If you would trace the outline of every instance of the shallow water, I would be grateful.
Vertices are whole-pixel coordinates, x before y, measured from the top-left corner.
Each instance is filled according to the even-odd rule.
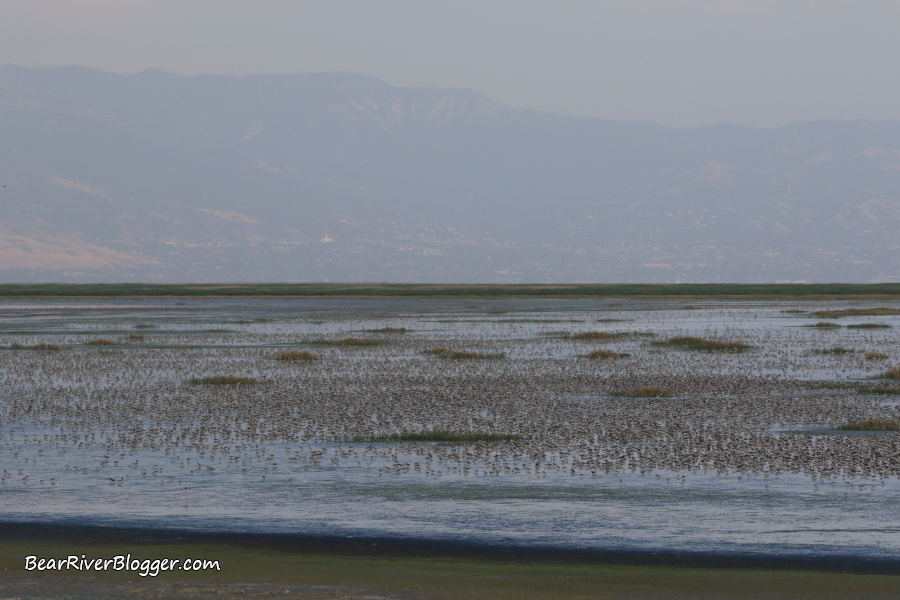
[[[448,463],[409,467],[422,454],[389,459],[384,453],[361,459],[343,454],[341,444],[321,440],[268,442],[233,441],[228,449],[209,452],[175,444],[168,451],[104,446],[104,430],[95,430],[96,442],[89,442],[84,428],[25,423],[0,415],[0,520],[175,528],[214,531],[286,532],[343,536],[392,536],[565,548],[770,554],[852,554],[870,557],[900,557],[900,525],[896,519],[900,482],[895,478],[842,476],[822,479],[807,474],[650,470],[645,473],[576,471],[556,470],[521,464],[495,476],[485,463],[471,462],[466,468]],[[339,300],[186,300],[183,306],[167,300],[100,301],[41,301],[0,303],[0,345],[56,343],[72,348],[55,355],[72,362],[63,368],[44,365],[29,351],[7,350],[0,374],[1,403],[15,402],[23,390],[111,390],[128,396],[163,382],[175,391],[191,376],[233,364],[262,379],[282,377],[285,366],[271,359],[274,348],[314,349],[336,374],[387,361],[404,373],[427,373],[436,360],[421,353],[422,344],[466,346],[504,351],[506,361],[465,366],[441,363],[446,373],[532,372],[589,373],[608,368],[577,357],[596,347],[629,353],[618,365],[648,364],[665,373],[733,373],[776,376],[782,379],[840,381],[872,377],[898,361],[897,316],[845,321],[890,323],[895,328],[871,330],[819,330],[805,326],[816,320],[780,312],[799,303],[759,302],[706,303],[687,311],[676,301],[510,300],[497,301]],[[742,354],[707,354],[660,348],[652,343],[678,334],[744,340],[756,349]],[[320,335],[398,340],[372,350],[307,344]],[[652,337],[629,335],[601,345],[545,336],[548,331],[656,334]],[[144,333],[148,339],[106,349],[85,345],[94,336],[125,340],[129,333]],[[825,435],[824,424],[785,425],[771,434]],[[809,349],[849,346],[856,351],[848,355],[811,355]],[[163,354],[176,343],[199,346],[187,357]],[[891,358],[877,364],[862,358],[865,350],[885,351]],[[888,397],[862,396],[863,400],[893,409],[897,404]],[[409,333],[387,335],[370,332],[385,326],[408,328]],[[846,303],[817,302],[803,309],[846,308]],[[100,366],[123,361],[121,372],[101,370]],[[602,396],[574,396],[587,401]]]

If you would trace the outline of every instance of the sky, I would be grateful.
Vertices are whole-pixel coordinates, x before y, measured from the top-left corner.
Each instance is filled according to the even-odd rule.
[[[82,65],[124,74],[154,68],[189,75],[203,73],[240,74],[351,71],[374,75],[396,85],[471,88],[509,106],[571,115],[688,126],[728,122],[773,128],[797,120],[834,119],[900,119],[900,2],[893,0],[457,0],[295,0],[1,0],[0,5],[0,62],[26,66]]]

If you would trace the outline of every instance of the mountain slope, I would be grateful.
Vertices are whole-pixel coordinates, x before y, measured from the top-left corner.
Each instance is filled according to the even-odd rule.
[[[366,75],[335,73],[282,76],[180,76],[152,70],[127,77],[84,68],[30,69],[0,66],[0,179],[7,188],[0,188],[0,280],[83,280],[258,281],[263,280],[424,281],[880,281],[900,277],[900,124],[853,121],[805,122],[769,130],[729,125],[684,129],[512,110],[468,90],[398,88]]]

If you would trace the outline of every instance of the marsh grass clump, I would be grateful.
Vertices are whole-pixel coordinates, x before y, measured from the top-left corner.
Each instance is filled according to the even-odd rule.
[[[813,355],[843,355],[850,354],[855,352],[855,350],[848,348],[840,346],[835,346],[831,348],[817,349],[810,350]]]
[[[864,356],[868,360],[879,360],[888,358],[888,355],[880,352],[872,351],[867,351]]]
[[[631,356],[626,353],[618,353],[613,351],[605,350],[595,350],[583,356],[592,359],[608,359],[623,358]]]
[[[607,332],[593,331],[586,331],[570,335],[570,339],[574,340],[601,341],[613,339],[617,337],[615,334]]]
[[[623,322],[627,321],[626,319],[608,318],[601,318],[603,319],[598,319],[594,322],[599,323],[606,323]]]
[[[326,338],[318,338],[311,341],[310,344],[320,345],[343,346],[373,346],[381,344],[382,342],[378,340],[370,338],[346,338],[338,340],[330,340]]]
[[[570,332],[562,330],[558,331],[550,331],[542,332],[537,335],[540,337],[549,338],[556,338],[567,339],[571,337]]]
[[[722,352],[739,353],[753,348],[749,345],[741,342],[724,342],[689,336],[679,336],[653,344],[659,346],[665,346],[699,351]]]
[[[372,330],[373,333],[384,333],[388,334],[401,333],[406,333],[411,330],[405,328],[385,327],[380,329]]]
[[[357,442],[442,442],[446,443],[457,442],[462,443],[485,442],[505,442],[522,440],[521,436],[513,434],[501,434],[470,432],[464,433],[441,430],[413,433],[406,433],[370,436],[356,436],[350,441]]]
[[[860,324],[853,324],[845,326],[849,329],[880,329],[891,328],[892,326],[888,324],[880,323],[862,323]]]
[[[219,376],[211,376],[200,378],[194,378],[189,380],[190,385],[245,385],[254,384],[258,381],[254,378],[235,376],[228,376],[223,375]]]
[[[32,350],[43,351],[59,351],[62,349],[61,346],[55,344],[41,343],[40,344],[36,344],[30,347]]]
[[[840,429],[846,431],[900,431],[900,421],[893,419],[872,418],[864,420],[853,421],[843,425]]]
[[[892,395],[900,395],[900,387],[858,387],[855,392],[862,394],[869,394]]]
[[[664,387],[654,386],[642,386],[624,390],[614,391],[611,395],[619,397],[672,397],[676,394]]]
[[[811,314],[817,317],[822,318],[836,318],[862,316],[883,316],[900,315],[900,310],[883,307],[876,307],[878,308],[858,309],[828,310],[817,311]]]
[[[783,310],[780,312],[787,314],[801,314],[806,312],[800,309],[785,309],[787,310]]]
[[[823,329],[831,329],[840,328],[841,326],[835,323],[831,322],[818,322],[812,325],[805,325],[805,327],[811,327]]]
[[[900,379],[900,367],[896,367],[889,370],[882,374],[882,378],[896,379]]]
[[[422,351],[426,354],[437,356],[438,358],[454,360],[475,359],[501,359],[505,358],[505,354],[501,353],[483,353],[464,351],[457,351],[447,348],[435,348],[433,349]]]
[[[103,346],[118,345],[118,342],[109,339],[101,338],[96,338],[86,342],[86,345],[99,346]]]
[[[318,355],[307,351],[287,350],[278,353],[275,358],[281,361],[305,361],[316,360],[320,357]]]
[[[146,336],[144,334],[130,333],[129,336],[129,340],[134,341],[144,341],[146,340]]]
[[[698,307],[694,305],[685,305],[680,308],[683,310],[694,310],[698,309]]]

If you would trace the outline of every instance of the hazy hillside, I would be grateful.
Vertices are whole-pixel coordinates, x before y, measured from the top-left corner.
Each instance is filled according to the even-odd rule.
[[[396,88],[369,76],[335,73],[288,76],[178,76],[153,70],[126,77],[84,68],[30,69],[0,66],[0,185],[0,277],[0,281],[68,280],[227,281],[291,280],[496,282],[821,281],[882,281],[900,277],[900,123],[843,121],[796,123],[773,131],[728,125],[688,129],[577,118],[509,109],[469,90]]]

